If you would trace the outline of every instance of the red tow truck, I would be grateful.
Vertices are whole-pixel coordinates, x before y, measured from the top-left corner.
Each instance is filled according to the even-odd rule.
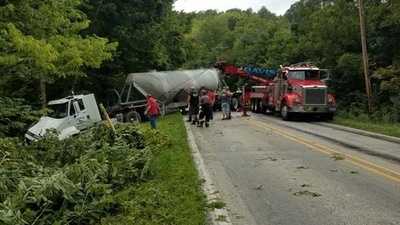
[[[322,70],[310,63],[300,63],[287,66],[283,66],[272,76],[262,76],[246,69],[222,62],[218,62],[215,67],[219,69],[221,73],[227,76],[234,76],[249,80],[249,85],[242,90],[245,90],[244,96],[248,96],[250,103],[250,107],[252,111],[261,113],[272,112],[279,112],[284,120],[290,120],[301,114],[312,115],[317,115],[325,119],[329,120],[333,119],[336,109],[336,102],[334,96],[328,92],[328,87],[325,81],[321,76],[326,73],[326,70]]]

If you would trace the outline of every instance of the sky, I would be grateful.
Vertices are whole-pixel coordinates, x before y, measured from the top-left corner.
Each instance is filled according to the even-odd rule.
[[[298,0],[177,0],[175,3],[175,9],[179,11],[182,10],[186,12],[198,11],[210,9],[215,9],[220,11],[224,11],[228,9],[235,8],[246,9],[251,8],[256,11],[260,9],[263,5],[272,12],[278,15],[282,15],[291,7],[289,6]]]

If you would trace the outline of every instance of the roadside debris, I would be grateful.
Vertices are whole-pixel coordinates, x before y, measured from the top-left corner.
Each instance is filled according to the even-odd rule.
[[[255,186],[255,190],[262,190],[264,187],[264,185],[260,184],[262,185],[258,185],[256,188]]]
[[[319,197],[323,195],[320,194],[315,192],[311,192],[307,190],[303,190],[305,191],[300,191],[293,193],[293,195],[298,196],[304,196]]]
[[[218,218],[217,216],[216,221],[227,221],[226,216],[222,215],[218,215]]]
[[[210,203],[206,206],[209,208],[213,210],[216,209],[221,209],[225,207],[226,205],[224,202],[220,201],[215,201]]]
[[[335,161],[344,160],[345,159],[345,155],[336,153],[335,153],[333,154],[332,154],[331,158],[335,160]]]
[[[309,169],[309,167],[305,166],[300,166],[296,167],[296,169]]]
[[[350,174],[359,174],[359,172],[357,171],[350,171]]]
[[[259,158],[255,160],[259,161],[263,161],[267,160],[272,161],[276,161],[279,159],[271,157],[266,157],[264,158]]]

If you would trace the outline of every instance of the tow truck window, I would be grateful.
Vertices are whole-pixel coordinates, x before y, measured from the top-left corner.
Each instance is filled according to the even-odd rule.
[[[59,119],[67,117],[68,103],[64,103],[62,104],[48,105],[48,109],[49,109],[48,115],[49,117]]]
[[[290,79],[303,80],[319,80],[319,71],[317,70],[306,70],[304,71],[290,71],[288,72],[288,76]]]

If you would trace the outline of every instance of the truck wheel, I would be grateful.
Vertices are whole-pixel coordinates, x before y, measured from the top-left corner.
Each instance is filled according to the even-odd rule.
[[[323,116],[323,118],[324,120],[331,121],[334,119],[334,113],[329,113]]]
[[[288,121],[292,118],[291,117],[288,106],[286,104],[282,106],[281,111],[281,115],[283,120]]]
[[[255,100],[254,101],[254,112],[257,113],[259,112],[259,103],[257,99]]]
[[[139,113],[135,111],[134,111],[127,113],[126,118],[126,122],[131,123],[140,123],[141,121],[141,117]]]
[[[257,103],[258,103],[258,112],[260,113],[264,113],[265,111],[262,100],[260,98]]]

